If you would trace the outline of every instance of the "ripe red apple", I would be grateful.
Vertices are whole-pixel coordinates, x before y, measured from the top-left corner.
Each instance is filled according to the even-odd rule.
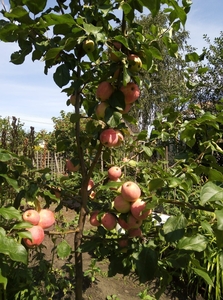
[[[123,92],[125,98],[125,102],[126,104],[130,104],[134,102],[139,98],[140,94],[140,90],[137,84],[133,83],[134,82],[129,82],[126,86],[122,86],[120,90]]]
[[[152,210],[146,208],[146,202],[140,199],[137,199],[133,204],[132,202],[131,208],[131,212],[134,217],[139,220],[143,220],[147,218],[152,212]]]
[[[69,159],[67,159],[66,162],[66,170],[70,172],[74,172],[78,171],[80,167],[79,164],[75,166],[73,164],[71,160]]]
[[[101,221],[102,225],[108,230],[111,230],[115,228],[117,224],[117,220],[115,216],[112,214],[108,212],[106,213],[102,216]]]
[[[23,238],[23,240],[26,246],[31,248],[39,245],[43,242],[44,238],[44,231],[42,227],[38,225],[34,225],[33,227],[26,229],[31,233],[32,239],[33,240],[31,240],[27,238]]]
[[[92,189],[94,185],[94,182],[91,178],[88,183],[88,185],[87,190],[91,190]],[[89,196],[91,199],[94,199],[96,194],[96,192],[92,190]]]
[[[128,230],[129,228],[127,221],[128,217],[126,214],[122,215],[123,214],[119,215],[118,219],[118,223],[123,229]]]
[[[118,218],[118,223],[123,229],[128,230],[134,228],[139,228],[142,224],[142,220],[138,220],[130,213],[127,214],[129,215],[120,215]]]
[[[100,102],[97,106],[95,112],[97,118],[100,119],[104,119],[105,115],[106,108],[110,105],[106,102]]]
[[[33,225],[38,225],[39,221],[40,221],[40,217],[39,213],[35,210],[34,209],[30,209],[26,211],[25,211],[22,216],[23,220],[32,224]]]
[[[122,131],[116,130],[115,130],[118,137],[118,141],[115,145],[114,147],[119,147],[122,143],[124,140],[124,138],[121,132]]]
[[[139,220],[137,219],[130,213],[127,220],[128,228],[129,229],[135,228],[139,228],[142,224],[142,220]]]
[[[40,220],[38,224],[40,226],[44,229],[51,227],[55,222],[55,219],[54,214],[51,210],[47,209],[41,209],[39,213],[40,216]]]
[[[128,181],[124,183],[121,188],[121,194],[122,196],[126,201],[133,202],[140,198],[141,194],[141,190],[138,185],[134,182],[130,181]]]
[[[106,129],[101,132],[100,136],[100,140],[103,145],[109,147],[113,147],[118,143],[119,139],[117,134],[115,130],[111,128],[110,129]]]
[[[91,212],[90,216],[90,220],[89,221],[92,226],[100,226],[101,224],[97,218],[99,211],[95,211]]]
[[[90,39],[86,39],[88,40],[84,40],[83,44],[83,48],[86,53],[92,53],[94,51],[95,45],[94,41]]]
[[[114,201],[113,205],[116,210],[121,213],[128,213],[131,209],[131,203],[123,199],[124,198],[120,195],[118,195],[114,200]]]
[[[124,238],[122,238],[118,240],[118,243],[121,248],[129,247],[128,246],[128,239]]]
[[[139,228],[133,228],[129,230],[128,229],[128,233],[129,237],[142,237],[142,230]]]
[[[114,180],[115,180],[121,177],[122,172],[120,167],[116,166],[113,166],[109,168],[108,171],[108,175],[109,179]]]
[[[125,109],[120,111],[121,114],[127,114],[130,110],[132,108],[132,104],[130,103],[125,105]]]
[[[127,58],[129,62],[129,70],[132,72],[136,72],[140,71],[140,70],[142,66],[142,62],[140,58],[138,58],[140,57],[134,54],[130,54]]]
[[[108,82],[106,81],[101,82],[98,86],[98,87],[96,91],[96,97],[102,101],[106,101],[111,96],[114,91],[114,89],[112,85]]]

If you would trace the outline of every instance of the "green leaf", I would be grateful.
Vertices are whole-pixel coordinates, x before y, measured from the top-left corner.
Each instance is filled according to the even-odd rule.
[[[155,17],[159,11],[160,9],[160,2],[162,1],[158,0],[154,0],[150,1],[146,0],[141,0],[138,2],[142,3],[142,5],[148,8],[152,14],[153,17]]]
[[[187,224],[187,220],[184,215],[181,215],[177,216],[172,216],[168,218],[163,227],[163,231],[167,242],[173,242],[178,240],[182,238],[185,232],[185,228]]]
[[[223,197],[223,189],[220,187],[216,185],[212,182],[208,182],[201,188],[200,199],[200,203],[201,205],[205,205],[207,202],[218,201],[222,201]]]
[[[211,181],[218,181],[220,182],[221,181],[222,183],[223,179],[223,174],[217,170],[215,169],[209,169],[208,175],[208,179]]]
[[[62,259],[63,259],[69,256],[72,250],[72,247],[68,244],[66,240],[63,240],[62,242],[57,245],[57,255]]]
[[[160,178],[156,178],[154,179],[153,179],[149,181],[149,185],[148,186],[150,191],[156,190],[161,188],[163,187],[165,182],[164,181],[164,180]]]
[[[223,209],[219,210],[215,210],[215,212],[217,219],[217,229],[219,230],[223,230]]]
[[[110,127],[113,128],[117,127],[120,123],[122,115],[122,114],[113,110],[112,108],[108,107],[105,112],[105,120]]]
[[[57,85],[61,88],[69,83],[70,78],[70,74],[69,69],[66,64],[63,64],[58,67],[57,68],[54,74],[53,75],[54,80]]]
[[[73,123],[75,123],[79,121],[80,119],[80,114],[72,113],[74,114],[71,114],[70,118],[70,122]]]
[[[177,2],[175,0],[171,0],[171,3],[174,8],[176,15],[180,20],[183,25],[185,25],[187,19],[187,15],[183,8],[179,6]]]
[[[193,53],[186,54],[185,57],[186,62],[190,62],[190,61],[194,62],[198,62],[199,60],[199,55],[195,52],[191,52]]]
[[[14,239],[1,235],[1,232],[0,234],[0,253],[4,254],[8,256],[14,261],[23,262],[21,263],[27,264],[27,252],[24,246],[16,242]]]
[[[126,15],[130,12],[131,12],[132,8],[131,7],[128,3],[124,2],[121,3],[121,8],[124,12]]]
[[[121,35],[118,35],[114,37],[114,39],[122,44],[128,49],[129,47],[128,43],[128,39],[125,37]]]
[[[95,26],[92,24],[83,23],[83,26],[86,33],[88,35],[92,34],[95,35],[100,32],[103,28],[104,27],[99,27]]]
[[[20,52],[22,51],[17,51],[11,54],[11,56],[10,62],[11,62],[16,65],[20,65],[21,64],[25,61],[25,56]]]
[[[6,180],[8,184],[14,188],[18,193],[19,191],[19,189],[18,184],[16,180],[9,177],[5,174],[0,174],[0,177],[2,177]]]
[[[213,286],[213,283],[207,272],[203,270],[196,268],[192,268],[196,274],[203,278],[207,283],[208,285]]]
[[[153,58],[160,60],[164,59],[163,58],[161,52],[155,47],[151,46],[150,45],[149,50],[151,53]]]
[[[136,272],[139,277],[140,282],[143,283],[144,283],[150,280],[154,279],[154,276],[157,269],[158,261],[158,253],[155,251],[149,248],[145,247],[143,247],[142,251],[139,253],[138,258],[136,262]]]
[[[4,218],[8,220],[11,219],[22,220],[22,217],[19,211],[13,207],[1,207],[0,210],[0,215]]]
[[[205,236],[198,234],[196,236],[188,237],[183,237],[178,243],[177,247],[180,249],[182,249],[187,250],[200,252],[205,250],[207,246],[208,242]]]
[[[56,48],[52,48],[48,50],[44,58],[44,60],[47,60],[56,58],[59,53],[63,50],[63,47],[58,47]]]
[[[0,161],[5,162],[12,160],[13,156],[14,155],[10,153],[6,150],[2,150],[1,148],[0,153]]]
[[[18,19],[22,18],[27,15],[28,15],[28,14],[27,10],[23,7],[21,6],[17,6],[10,10],[10,12],[6,12],[4,15],[6,16],[4,17],[10,18],[14,18]]]
[[[52,25],[61,24],[66,24],[75,25],[75,23],[74,19],[71,14],[63,14],[59,15],[51,13],[50,14],[44,15],[43,18],[46,22],[48,26]]]
[[[116,90],[116,91],[112,93],[112,94],[108,100],[107,102],[108,102],[110,106],[116,109],[123,110],[125,107],[125,99],[124,95],[120,90]]]
[[[23,0],[23,2],[34,15],[35,13],[35,15],[43,11],[46,6],[47,2],[47,0],[40,0],[36,1],[30,0]]]
[[[151,157],[153,154],[153,152],[149,147],[145,146],[142,145],[141,147],[145,154],[149,157]]]

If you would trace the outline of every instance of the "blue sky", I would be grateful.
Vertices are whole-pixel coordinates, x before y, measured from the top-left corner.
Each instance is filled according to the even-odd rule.
[[[49,70],[49,74],[47,76],[43,73],[44,63],[37,61],[33,63],[29,56],[23,65],[14,65],[9,62],[11,53],[19,49],[15,43],[6,43],[0,42],[0,115],[2,118],[15,116],[24,124],[24,128],[29,130],[30,126],[34,126],[36,131],[43,129],[49,131],[53,131],[53,126],[52,117],[60,117],[60,110],[72,111],[72,106],[66,107],[67,95],[61,92],[60,88],[56,86],[53,80],[53,69]],[[223,20],[222,16],[223,8],[223,0],[194,0],[191,10],[188,15],[186,28],[190,33],[190,39],[187,43],[197,48],[199,53],[206,44],[203,38],[203,34],[207,34],[211,40],[220,35],[220,31],[223,31]]]

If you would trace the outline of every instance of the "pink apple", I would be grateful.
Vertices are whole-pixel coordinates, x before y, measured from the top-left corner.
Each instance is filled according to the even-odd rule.
[[[108,175],[109,179],[114,180],[115,180],[121,177],[122,172],[120,167],[116,166],[113,166],[109,168],[108,171]]]
[[[133,204],[132,202],[131,208],[131,212],[134,217],[139,220],[143,220],[147,218],[152,212],[152,210],[146,208],[146,202],[140,199],[137,199]]]
[[[120,215],[118,218],[118,223],[123,229],[128,230],[134,228],[139,228],[142,224],[142,220],[138,220],[134,217],[133,216],[130,212],[128,215]]]
[[[71,160],[69,159],[67,159],[66,162],[66,170],[70,172],[74,172],[78,171],[80,167],[79,164],[75,166],[73,164]]]
[[[128,181],[124,183],[121,188],[121,194],[122,196],[126,201],[133,202],[140,198],[141,194],[141,190],[138,185],[134,182],[130,181]]]
[[[44,231],[42,227],[38,225],[34,225],[33,227],[26,229],[31,233],[32,239],[33,240],[31,240],[27,238],[23,238],[23,240],[26,246],[31,248],[37,246],[38,246],[43,242],[44,238]]]
[[[119,139],[119,137],[114,129],[110,128],[111,129],[106,129],[101,132],[100,136],[100,140],[103,145],[109,147],[113,147],[118,143]]]
[[[129,229],[135,228],[139,228],[142,224],[142,220],[139,220],[137,219],[130,213],[127,220],[128,228]]]
[[[90,216],[90,220],[89,221],[92,226],[100,226],[101,224],[97,218],[99,211],[95,211],[91,212]]]
[[[106,102],[100,102],[97,106],[95,112],[97,119],[104,119],[105,115],[106,108],[110,105]]]
[[[88,191],[92,189],[94,185],[94,182],[91,178],[88,183],[87,191],[88,189]],[[96,194],[96,193],[93,189],[90,193],[89,197],[92,199],[94,199]]]
[[[129,82],[126,86],[122,86],[120,90],[123,92],[125,99],[125,103],[128,104],[135,102],[139,97],[140,95],[140,90],[137,84],[133,83],[134,82]]]
[[[33,225],[38,225],[40,219],[40,215],[39,214],[36,210],[32,209],[28,209],[30,210],[25,211],[22,216],[23,220],[32,224]]]
[[[130,211],[131,207],[131,203],[123,199],[124,198],[120,195],[118,195],[114,200],[114,205],[113,203],[114,208],[118,211],[116,212],[122,213],[126,213]]]
[[[140,57],[134,54],[130,54],[127,58],[129,62],[129,70],[132,72],[139,72],[142,66],[142,62],[140,58],[138,58]]]
[[[111,213],[108,212],[106,213],[102,216],[101,221],[102,225],[108,230],[111,230],[115,228],[117,224],[117,220],[115,216]]]
[[[125,107],[125,109],[119,112],[122,114],[127,114],[130,110],[132,108],[132,104],[130,103],[131,104],[126,104]]]
[[[106,101],[111,96],[114,91],[114,88],[113,87],[109,82],[105,81],[103,82],[101,82],[98,86],[97,90],[96,91],[96,97],[102,101]]]
[[[118,141],[115,145],[114,147],[119,147],[122,143],[124,140],[124,138],[120,130],[115,130],[118,137]]]
[[[128,217],[129,216],[124,215],[120,215],[118,218],[118,223],[123,229],[128,230],[129,228],[127,221]]]
[[[51,227],[55,222],[55,219],[54,214],[51,210],[47,209],[41,209],[39,213],[40,216],[40,220],[38,224],[40,226],[44,229]]]
[[[139,228],[133,228],[129,230],[128,233],[129,237],[142,237],[142,230]]]
[[[122,238],[118,240],[118,243],[121,248],[129,247],[128,246],[128,239],[124,238]]]

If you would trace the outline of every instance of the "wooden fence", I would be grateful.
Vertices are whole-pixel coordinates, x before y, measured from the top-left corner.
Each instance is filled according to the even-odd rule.
[[[55,152],[47,151],[35,151],[34,156],[33,163],[34,165],[37,169],[48,168],[50,169],[53,176],[54,177],[65,172],[65,158],[59,154]]]

